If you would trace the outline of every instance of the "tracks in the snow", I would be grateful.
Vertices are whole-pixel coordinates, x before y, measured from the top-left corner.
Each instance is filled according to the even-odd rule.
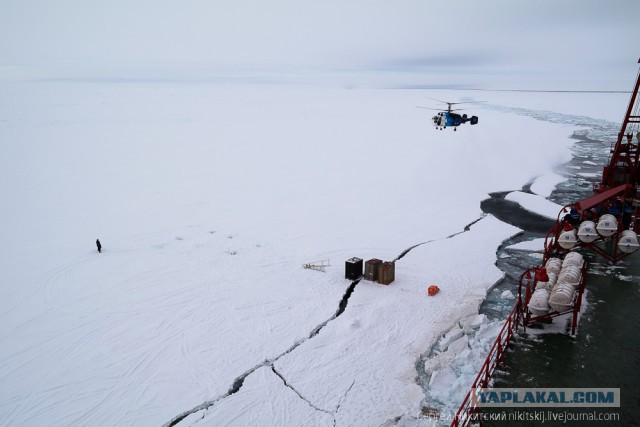
[[[267,367],[281,380],[286,387],[290,389],[311,407],[318,411],[331,415],[334,419],[335,426],[335,416],[347,395],[354,385],[355,380],[346,391],[344,396],[340,400],[337,406],[332,412],[318,407],[302,395],[290,384],[286,380],[282,374],[275,368],[275,364],[279,359],[293,351],[301,345],[319,334],[322,329],[329,323],[343,314],[347,307],[350,298],[359,282],[363,278],[358,278],[349,285],[339,302],[338,307],[333,316],[321,323],[311,330],[307,337],[293,344],[290,348],[273,358],[266,360],[250,369],[235,379],[227,392],[222,395],[204,402],[193,408],[178,415],[162,426],[165,427],[172,427],[178,425],[182,420],[195,413],[209,409],[222,400],[228,398],[241,390],[244,384],[246,378],[260,368]],[[434,239],[414,245],[406,249],[397,257],[392,261],[394,262],[399,260],[406,256],[410,251],[419,246],[440,240],[452,238],[470,230],[471,226],[479,221],[487,215],[483,213],[479,218],[466,225],[462,231],[452,234],[441,239]]]
[[[337,309],[334,315],[325,321],[313,328],[307,337],[295,343],[288,349],[282,353],[271,359],[266,360],[250,369],[235,379],[227,392],[222,395],[210,400],[206,401],[195,407],[178,415],[162,426],[169,427],[176,426],[187,417],[198,412],[209,409],[222,400],[238,392],[242,387],[246,378],[258,369],[262,367],[269,367],[284,383],[287,387],[291,389],[303,400],[316,410],[334,415],[342,403],[342,399],[334,412],[332,412],[318,408],[296,391],[275,368],[274,364],[281,358],[290,353],[307,341],[318,335],[321,330],[330,322],[334,320],[345,312],[350,297],[354,291],[361,278],[359,278],[351,283],[347,288],[340,301]],[[353,387],[353,383],[347,392]]]

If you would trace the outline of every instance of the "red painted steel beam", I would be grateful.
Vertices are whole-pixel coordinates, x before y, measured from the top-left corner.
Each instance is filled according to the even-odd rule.
[[[631,184],[623,184],[616,187],[610,189],[578,202],[573,205],[576,209],[580,212],[584,211],[596,206],[609,199],[617,196],[632,188]]]

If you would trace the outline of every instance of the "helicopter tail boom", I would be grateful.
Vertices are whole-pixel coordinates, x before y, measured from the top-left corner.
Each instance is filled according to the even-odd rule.
[[[473,116],[469,118],[468,117],[465,113],[462,117],[462,123],[466,123],[468,122],[472,125],[474,125],[478,123],[478,118],[477,116]]]

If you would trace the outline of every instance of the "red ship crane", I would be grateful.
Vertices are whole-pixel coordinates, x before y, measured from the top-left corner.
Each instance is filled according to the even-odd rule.
[[[616,141],[615,145],[611,151],[611,156],[609,160],[608,165],[604,167],[601,182],[593,188],[597,192],[602,192],[617,186],[624,184],[630,184],[633,188],[640,183],[639,166],[640,114],[640,100],[638,97],[638,93],[640,85],[640,71],[639,71],[626,114]]]
[[[584,291],[588,263],[575,249],[591,250],[611,263],[615,263],[639,250],[637,234],[640,230],[640,201],[637,197],[640,186],[639,156],[640,134],[640,100],[637,95],[640,88],[640,74],[639,70],[624,120],[608,163],[603,170],[601,182],[594,185],[594,195],[578,202],[567,205],[560,211],[555,225],[549,231],[545,239],[543,260],[541,266],[529,268],[520,277],[517,300],[513,308],[470,389],[451,423],[451,427],[460,427],[481,424],[481,408],[477,399],[477,391],[490,386],[490,380],[499,363],[504,363],[505,350],[519,325],[526,326],[532,323],[549,320],[555,317],[571,314],[571,335],[575,334]],[[550,287],[551,277],[546,270],[552,268],[553,264],[557,266],[556,282]],[[534,305],[530,304],[540,284],[542,290]],[[564,299],[551,301],[556,290]],[[566,263],[572,254],[572,263]],[[541,300],[549,305],[540,304]]]

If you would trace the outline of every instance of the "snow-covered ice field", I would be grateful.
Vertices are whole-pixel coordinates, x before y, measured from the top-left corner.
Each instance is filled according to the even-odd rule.
[[[573,125],[539,120],[522,114],[523,109],[617,121],[627,94],[602,94],[471,92],[488,104],[473,111],[481,118],[477,126],[464,125],[457,131],[437,131],[428,123],[432,113],[414,107],[434,103],[426,97],[453,100],[470,95],[459,91],[344,88],[328,85],[150,82],[40,81],[0,83],[0,209],[2,293],[0,308],[0,424],[37,426],[98,425],[162,425],[184,415],[182,425],[379,425],[402,416],[417,422],[425,394],[417,382],[416,362],[462,319],[472,319],[489,288],[503,276],[495,265],[497,246],[520,230],[481,213],[480,202],[491,192],[517,190],[537,179],[539,196],[516,192],[512,199],[533,210],[547,209],[544,198],[561,178],[552,169],[570,159]],[[354,289],[343,314],[334,317],[351,282],[344,279],[344,261],[353,256],[394,260],[406,249],[422,243],[396,262],[396,281],[387,287],[362,280]],[[330,259],[326,273],[302,269],[303,263]],[[436,297],[427,297],[424,291],[433,282],[442,289]],[[103,254],[95,250],[96,237],[103,243]]]

